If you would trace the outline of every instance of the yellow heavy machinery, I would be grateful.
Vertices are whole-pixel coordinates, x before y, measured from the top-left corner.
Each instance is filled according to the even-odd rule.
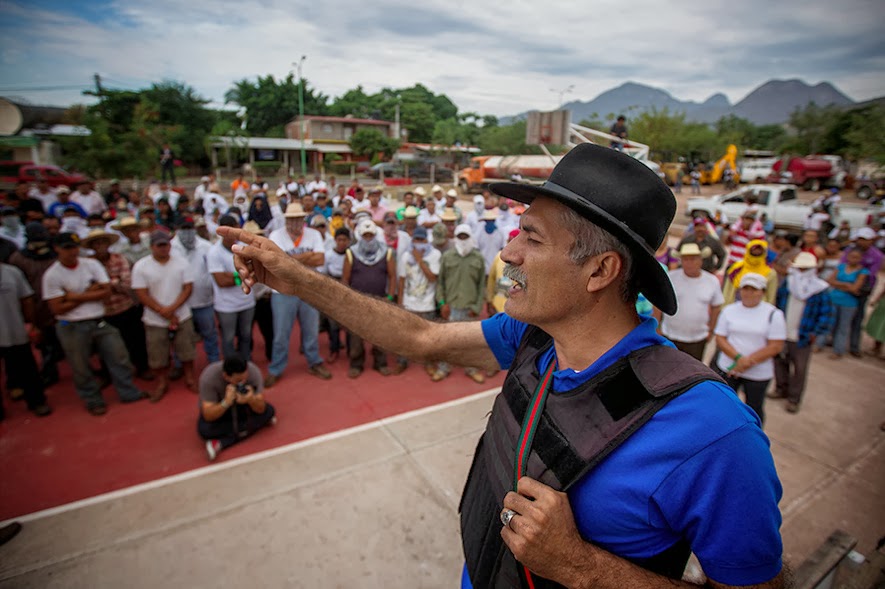
[[[733,181],[736,185],[739,181],[739,174],[736,163],[738,150],[736,146],[732,144],[726,148],[726,154],[708,169],[705,165],[699,170],[701,175],[700,180],[700,184],[715,184],[722,180],[724,171],[729,167],[733,173]]]

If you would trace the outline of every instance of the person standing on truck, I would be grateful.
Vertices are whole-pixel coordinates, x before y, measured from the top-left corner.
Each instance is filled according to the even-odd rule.
[[[618,138],[624,140],[622,141],[611,140],[610,147],[619,151],[623,151],[628,132],[626,124],[626,119],[624,115],[619,115],[615,123],[610,127],[610,134]]]
[[[164,143],[161,149],[160,154],[161,178],[163,182],[166,182],[168,173],[169,180],[173,185],[175,182],[175,175],[174,166],[175,154],[168,143]]]

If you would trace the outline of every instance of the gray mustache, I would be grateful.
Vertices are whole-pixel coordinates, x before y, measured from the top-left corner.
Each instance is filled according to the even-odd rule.
[[[506,264],[502,272],[504,276],[512,280],[525,290],[526,287],[526,275],[520,270],[514,266]]]

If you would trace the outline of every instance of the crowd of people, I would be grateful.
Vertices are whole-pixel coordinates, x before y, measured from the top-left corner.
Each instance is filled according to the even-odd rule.
[[[151,182],[142,190],[124,190],[115,179],[103,196],[90,184],[52,189],[42,180],[35,187],[23,182],[3,197],[0,249],[5,311],[12,327],[0,344],[7,366],[33,365],[33,371],[6,370],[10,397],[23,399],[37,416],[51,413],[43,390],[59,381],[58,363],[64,359],[70,364],[75,388],[89,414],[103,415],[109,410],[102,391],[111,384],[122,402],[161,401],[173,380],[182,379],[187,388],[200,394],[202,402],[200,427],[210,458],[238,438],[231,432],[219,435],[217,422],[239,432],[244,426],[226,412],[261,415],[260,426],[271,422],[261,393],[283,378],[289,364],[290,341],[296,320],[306,372],[324,381],[333,378],[328,366],[345,352],[349,378],[358,378],[364,372],[367,347],[371,347],[372,368],[385,376],[400,374],[410,365],[405,357],[388,358],[388,352],[348,331],[298,298],[264,287],[244,294],[231,249],[236,241],[216,236],[217,227],[237,227],[269,238],[292,257],[358,291],[384,298],[422,317],[443,321],[472,321],[501,310],[512,281],[502,274],[499,252],[517,232],[522,208],[486,192],[473,198],[473,209],[462,212],[456,191],[436,185],[428,191],[419,186],[395,201],[379,186],[365,187],[355,180],[345,187],[332,178],[289,178],[273,193],[260,176],[249,182],[239,173],[226,191],[212,176],[204,176],[191,194],[162,182]],[[252,358],[254,325],[263,340],[268,372],[257,383]],[[201,344],[215,382],[211,387],[194,365],[197,346]],[[452,374],[449,364],[439,362],[425,365],[430,381],[440,381]],[[466,376],[480,384],[493,373],[467,367]],[[228,384],[248,381],[249,393],[231,397]],[[320,350],[320,332],[328,333],[328,351]],[[41,352],[39,367],[32,351],[32,343]]]
[[[90,414],[103,415],[108,409],[101,390],[112,383],[122,402],[159,401],[177,378],[202,396],[204,402],[266,410],[260,393],[283,379],[289,363],[290,338],[297,320],[306,372],[325,381],[333,377],[328,367],[345,352],[349,378],[357,378],[365,371],[367,347],[371,347],[372,369],[386,376],[403,373],[410,363],[344,329],[299,298],[260,286],[245,295],[234,263],[233,240],[216,236],[217,226],[235,227],[268,237],[288,255],[362,293],[385,299],[424,318],[441,321],[473,321],[502,311],[512,284],[499,252],[518,234],[523,205],[485,192],[472,198],[473,209],[462,212],[455,189],[417,187],[394,201],[381,186],[364,187],[356,180],[340,185],[334,177],[288,178],[274,192],[259,175],[249,182],[239,173],[225,191],[212,175],[203,177],[192,194],[153,180],[143,191],[125,190],[114,180],[103,196],[88,182],[73,190],[21,183],[3,199],[0,244],[7,325],[0,348],[8,366],[34,366],[33,370],[6,372],[11,398],[23,398],[37,416],[51,413],[43,390],[58,381],[58,362],[65,357],[71,366],[76,390]],[[663,242],[655,257],[667,269],[679,301],[678,314],[662,314],[640,295],[638,313],[658,316],[659,332],[695,358],[702,359],[709,341],[716,340],[713,365],[761,416],[770,380],[778,384],[768,395],[786,398],[788,412],[799,411],[811,351],[832,345],[832,357],[859,356],[864,313],[883,259],[873,229],[827,225],[817,213],[839,203],[834,194],[826,194],[815,208],[815,226],[798,235],[772,229],[750,204],[739,220],[694,218],[676,249]],[[214,374],[248,375],[252,392],[242,404],[224,392],[207,396],[194,364],[199,341]],[[885,310],[880,293],[866,327],[875,342],[872,353],[879,355],[885,334]],[[268,370],[258,383],[251,363],[254,325],[263,338]],[[446,362],[429,362],[425,366],[430,381],[442,381],[453,372]],[[211,458],[228,443],[217,436],[201,425]],[[479,384],[494,373],[467,366],[465,375]],[[204,404],[201,424],[218,411]],[[320,350],[320,332],[328,333],[328,351]],[[30,348],[33,342],[42,355],[39,368]],[[141,391],[133,379],[153,383]],[[237,417],[222,420],[237,429]]]
[[[675,249],[664,242],[655,254],[658,261],[668,269],[680,308],[674,316],[652,311],[659,318],[659,331],[682,350],[700,360],[704,357],[708,342],[715,341],[715,351],[711,364],[734,390],[744,392],[747,402],[763,420],[765,397],[785,400],[787,412],[797,413],[800,408],[812,353],[831,347],[830,359],[839,360],[847,354],[862,358],[861,339],[864,328],[875,343],[868,353],[879,358],[885,334],[885,310],[881,291],[870,301],[884,257],[877,243],[880,235],[870,226],[851,229],[846,223],[793,233],[767,226],[751,202],[735,222],[701,216],[693,219]],[[873,308],[868,318],[864,318],[869,302]],[[829,192],[822,198],[829,199],[837,192]]]

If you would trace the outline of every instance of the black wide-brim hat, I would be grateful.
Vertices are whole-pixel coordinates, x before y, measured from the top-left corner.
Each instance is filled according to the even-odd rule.
[[[583,217],[617,237],[633,254],[635,278],[639,288],[646,298],[665,313],[672,315],[677,311],[676,297],[666,269],[655,259],[654,252],[665,239],[676,210],[676,201],[671,191],[650,167],[632,157],[611,148],[590,144],[581,144],[572,149],[554,168],[548,180],[541,186],[505,182],[491,184],[491,191],[501,196],[529,204],[537,197],[552,198],[574,210]]]

